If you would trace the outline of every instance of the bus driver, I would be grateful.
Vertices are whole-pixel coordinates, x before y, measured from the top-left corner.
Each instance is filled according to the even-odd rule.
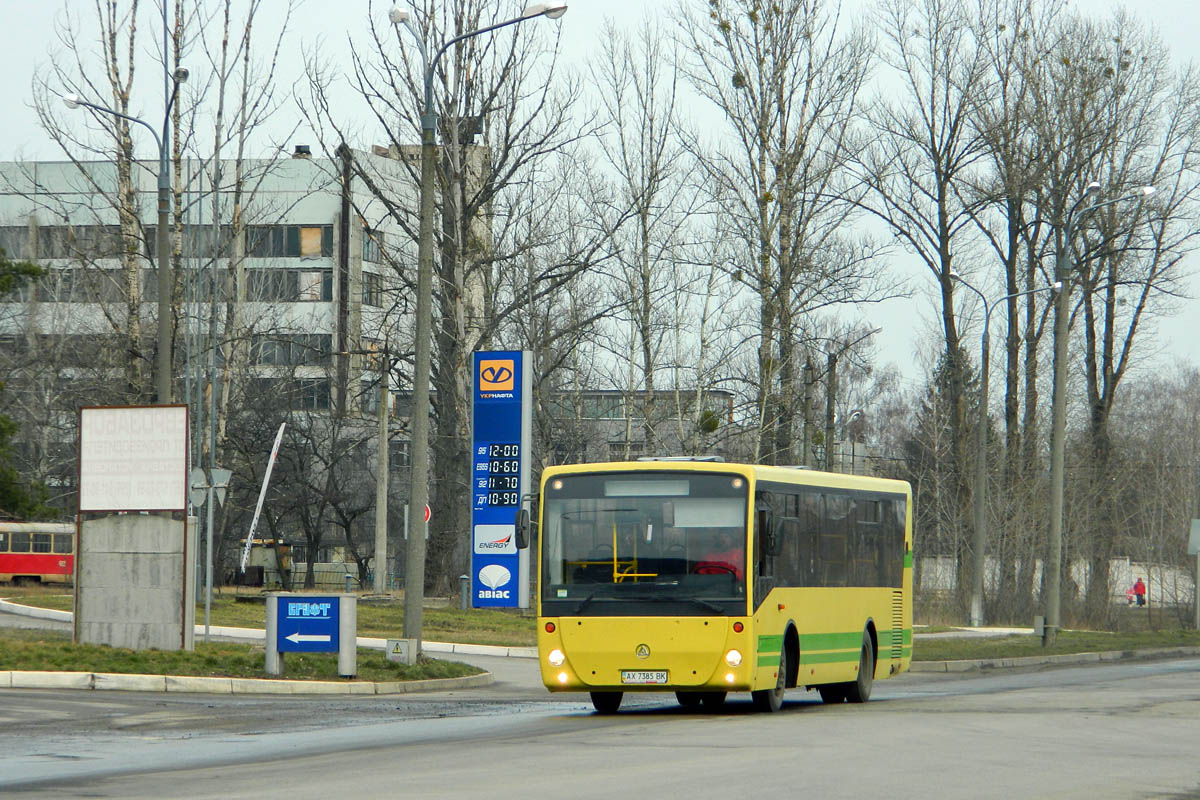
[[[733,534],[729,529],[718,529],[714,535],[714,539],[709,551],[697,563],[696,572],[701,573],[722,572],[731,571],[737,579],[741,580],[743,576],[744,550]]]

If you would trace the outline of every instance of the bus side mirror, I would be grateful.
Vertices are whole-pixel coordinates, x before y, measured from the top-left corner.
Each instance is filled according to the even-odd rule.
[[[516,547],[521,550],[528,548],[529,544],[529,538],[530,516],[527,508],[522,508],[517,511],[515,521]]]

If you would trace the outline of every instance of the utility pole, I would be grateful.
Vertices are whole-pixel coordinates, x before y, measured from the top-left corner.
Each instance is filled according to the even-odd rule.
[[[387,571],[387,522],[388,510],[389,458],[388,409],[390,394],[389,388],[390,376],[390,355],[388,346],[385,342],[380,369],[380,387],[378,417],[378,454],[375,507],[375,539],[373,591],[379,595],[387,590],[386,580]]]
[[[802,450],[801,457],[801,465],[812,467],[812,397],[814,377],[814,369],[811,358],[806,357],[803,373],[804,388],[802,412],[803,416]]]
[[[835,407],[837,392],[837,376],[836,371],[839,352],[829,352],[827,356],[826,395],[825,440],[825,455],[823,467],[826,472],[833,471],[833,447],[835,432]]]

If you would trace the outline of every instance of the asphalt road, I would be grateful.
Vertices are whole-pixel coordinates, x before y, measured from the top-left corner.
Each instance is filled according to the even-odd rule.
[[[396,697],[268,697],[0,690],[0,795],[16,797],[206,798],[461,797],[583,798],[642,797],[737,798],[767,794],[778,797],[999,798],[1200,798],[1200,658],[955,675],[923,673],[877,682],[872,700],[864,705],[823,706],[812,694],[793,690],[779,715],[754,713],[748,697],[734,696],[721,714],[680,708],[669,694],[632,695],[614,718],[594,715],[585,695],[551,695],[542,688],[532,660],[461,657],[495,672],[496,684],[478,689]]]

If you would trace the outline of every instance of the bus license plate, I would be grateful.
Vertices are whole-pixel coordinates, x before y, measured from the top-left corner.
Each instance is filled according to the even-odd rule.
[[[668,675],[667,671],[621,671],[621,682],[624,684],[666,684],[668,681]]]

